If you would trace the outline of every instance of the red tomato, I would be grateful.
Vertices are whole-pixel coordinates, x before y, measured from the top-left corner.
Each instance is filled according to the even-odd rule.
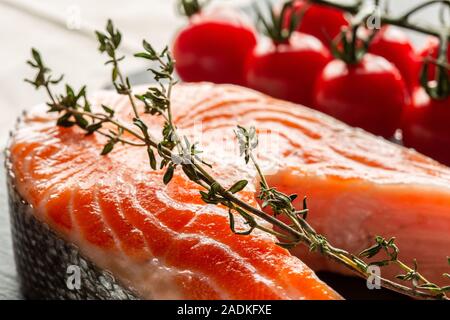
[[[173,52],[176,62],[176,70],[181,79],[188,82],[209,81],[216,83],[229,83],[241,85],[244,83],[243,78],[243,68],[246,55],[256,46],[256,36],[254,30],[241,14],[229,9],[221,8],[214,11],[203,11],[191,17],[188,25],[177,35],[173,47]]]
[[[409,99],[405,84],[399,72],[395,66],[382,57],[366,53],[358,64],[348,65],[341,60],[333,60],[327,65],[317,79],[315,89],[315,104],[317,109],[333,116],[353,126],[360,127],[370,132],[387,138],[391,137],[400,124],[402,109],[409,103]]]
[[[416,53],[408,37],[398,28],[390,26],[382,28],[375,37],[369,47],[369,52],[383,57],[395,65],[400,72],[408,88],[411,92],[415,87],[419,85],[420,73],[421,66],[420,59]]]
[[[404,114],[403,129],[403,140],[405,145],[414,148],[420,152],[433,158],[449,166],[450,166],[450,97],[440,100],[430,98],[423,88],[418,87],[414,92],[411,105],[407,107]]]
[[[331,60],[331,56],[327,48],[316,38],[310,35],[294,32],[287,43],[277,44],[268,39],[262,40],[258,46],[248,56],[245,70],[247,86],[278,98],[287,100],[306,105],[311,107],[313,100],[312,92],[314,85],[314,80],[326,64]]]
[[[422,60],[428,57],[433,57],[431,58],[437,59],[438,58],[439,48],[439,41],[437,38],[433,37],[429,37],[424,47],[419,53],[419,55],[422,59]],[[436,74],[436,69],[434,65],[430,63],[428,73],[428,79],[431,80],[435,80]],[[447,54],[447,58],[449,62],[450,60],[450,44],[449,44]]]
[[[299,0],[294,2],[293,11],[297,14],[301,14],[304,12],[297,30],[303,33],[306,33],[314,36],[323,42],[322,43],[329,48],[331,42],[340,32],[342,27],[350,25],[348,21],[345,17],[345,13],[337,9],[321,5],[308,4],[307,1]],[[284,21],[286,25],[290,19],[290,15],[289,13]]]

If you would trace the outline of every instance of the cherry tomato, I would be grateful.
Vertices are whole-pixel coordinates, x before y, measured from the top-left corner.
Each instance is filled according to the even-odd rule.
[[[436,59],[438,58],[439,48],[439,41],[437,38],[433,37],[429,37],[426,42],[425,46],[420,50],[419,55],[422,60],[429,57]],[[429,65],[428,75],[428,79],[431,80],[435,80],[436,74],[436,69],[433,64]],[[449,44],[447,54],[447,58],[449,62],[450,60],[450,44]]]
[[[323,44],[329,48],[332,40],[340,33],[342,27],[350,25],[345,16],[344,12],[337,9],[321,5],[312,4],[308,4],[308,2],[303,0],[294,1],[293,7],[293,11],[297,14],[301,15],[301,20],[297,29],[300,32],[312,35],[321,40]],[[287,24],[290,19],[290,15],[286,15],[285,24]]]
[[[260,43],[248,56],[245,70],[247,86],[268,94],[274,97],[287,100],[308,106],[312,106],[313,100],[312,92],[314,85],[314,80],[326,64],[331,60],[331,56],[327,48],[316,38],[310,35],[294,32],[286,43],[277,44],[268,39],[264,39]]]
[[[189,25],[184,28],[176,37],[173,47],[173,52],[176,62],[176,70],[181,79],[188,82],[209,81],[216,83],[229,83],[241,85],[244,83],[243,78],[243,68],[246,55],[255,47],[257,42],[254,30],[244,17],[235,11],[225,8],[217,8],[214,10],[201,11],[190,18]]]
[[[418,87],[413,93],[411,105],[405,109],[403,125],[403,139],[405,146],[414,148],[418,151],[435,159],[449,166],[450,166],[450,97],[440,100],[430,98],[423,88]]]
[[[420,71],[421,68],[420,59],[416,53],[408,37],[398,28],[390,26],[386,26],[380,30],[372,41],[369,48],[369,52],[383,57],[395,65],[400,72],[408,88],[411,92],[415,87],[419,85]]]
[[[395,66],[382,57],[370,54],[366,54],[357,64],[347,64],[343,61],[337,59],[330,62],[318,77],[315,87],[315,105],[317,109],[351,125],[362,128],[377,135],[389,138],[393,135],[396,129],[400,127],[401,116],[403,108],[409,103],[409,96],[403,80],[398,70]]]

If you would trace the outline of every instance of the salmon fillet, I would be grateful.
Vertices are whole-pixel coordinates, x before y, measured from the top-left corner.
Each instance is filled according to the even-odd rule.
[[[35,207],[36,216],[47,223],[67,240],[78,245],[85,254],[101,267],[110,270],[144,297],[209,299],[213,298],[250,299],[329,299],[340,298],[335,292],[320,281],[306,265],[275,244],[272,236],[257,231],[249,236],[238,236],[230,233],[227,210],[202,203],[196,185],[186,180],[180,171],[168,187],[163,185],[161,172],[151,171],[145,149],[120,145],[108,156],[98,155],[105,141],[97,135],[87,137],[77,128],[55,128],[55,117],[45,113],[46,108],[43,104],[32,110],[16,132],[10,149],[13,168],[20,194]],[[247,178],[255,183],[247,187],[241,196],[255,204],[256,182],[254,170],[238,157],[238,148],[233,131],[237,124],[257,127],[260,139],[257,157],[264,171],[269,174],[269,183],[285,192],[308,196],[311,211],[307,220],[337,246],[356,253],[372,244],[374,235],[395,236],[401,249],[400,257],[409,262],[416,257],[424,274],[439,283],[441,273],[447,270],[445,258],[450,247],[450,169],[416,152],[391,143],[305,107],[274,99],[250,90],[230,85],[204,84],[177,84],[173,97],[174,119],[181,132],[200,144],[206,160],[214,164],[213,174],[225,185],[230,185],[238,179]],[[111,92],[103,92],[95,96],[94,103],[112,106],[125,122],[132,118],[127,98]],[[340,270],[335,264],[299,248],[292,251],[317,270]],[[159,136],[162,121],[143,114],[153,134]],[[382,276],[392,276],[394,271],[388,270]]]
[[[273,236],[258,231],[247,237],[232,234],[229,225],[228,212],[225,208],[204,204],[200,198],[198,187],[179,172],[168,186],[163,185],[163,172],[150,170],[145,149],[121,145],[106,157],[99,154],[105,141],[101,136],[94,135],[86,137],[80,129],[55,127],[55,115],[46,114],[46,105],[40,105],[31,110],[19,125],[9,150],[17,190],[24,199],[33,206],[35,217],[47,224],[65,240],[76,245],[84,255],[101,268],[108,270],[124,284],[143,298],[168,299],[341,299],[340,295],[319,280],[312,270],[286,250],[276,245]],[[176,90],[177,103],[174,108],[178,117],[188,110],[184,103],[205,101],[212,86],[180,86]],[[130,121],[127,99],[108,92],[98,95],[94,100],[96,105],[104,104],[113,106],[124,121]],[[161,128],[160,120],[143,115],[156,136]],[[250,188],[240,195],[255,205],[254,189]],[[244,228],[243,221],[238,220],[238,227]],[[199,92],[203,95],[193,99]]]

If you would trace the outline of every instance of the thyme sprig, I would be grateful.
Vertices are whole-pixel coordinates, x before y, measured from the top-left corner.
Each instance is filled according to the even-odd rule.
[[[256,129],[238,126],[235,132],[240,148],[240,152],[246,163],[252,163],[258,174],[260,189],[258,197],[262,202],[262,209],[271,210],[270,214],[242,200],[239,194],[248,184],[248,180],[240,180],[227,187],[222,184],[209,173],[211,165],[205,162],[198,156],[201,152],[195,143],[191,143],[188,138],[179,134],[172,115],[171,100],[172,89],[177,84],[173,74],[175,62],[167,48],[158,53],[147,41],[143,42],[144,51],[135,56],[158,64],[158,68],[149,68],[158,84],[155,88],[150,86],[144,94],[133,94],[131,85],[127,78],[123,77],[120,67],[120,62],[124,58],[117,58],[117,51],[120,45],[121,35],[109,20],[105,33],[97,32],[101,52],[107,54],[110,59],[107,63],[113,66],[112,81],[118,93],[128,96],[135,115],[131,126],[120,121],[111,107],[101,106],[102,112],[93,112],[84,86],[77,93],[68,84],[64,94],[56,95],[52,89],[62,81],[62,77],[54,78],[49,68],[45,66],[38,51],[32,48],[32,59],[28,63],[38,72],[34,80],[26,80],[37,89],[44,88],[49,95],[48,112],[58,113],[57,125],[65,127],[77,126],[85,131],[88,136],[95,133],[108,137],[108,141],[101,152],[104,156],[111,152],[117,143],[147,148],[149,159],[149,166],[153,169],[164,169],[163,182],[168,185],[179,166],[189,179],[201,187],[200,196],[205,203],[219,205],[228,209],[230,228],[236,235],[249,235],[256,229],[276,236],[280,240],[279,245],[286,248],[291,248],[301,244],[308,246],[311,251],[318,251],[323,255],[339,263],[360,276],[367,279],[373,276],[368,270],[369,266],[374,264],[381,267],[394,264],[400,267],[405,273],[398,277],[398,282],[378,276],[382,286],[410,296],[432,299],[448,299],[449,286],[440,287],[430,282],[420,273],[416,262],[412,268],[399,260],[399,251],[393,238],[388,240],[377,236],[375,245],[356,255],[335,247],[322,235],[317,233],[307,221],[308,210],[305,198],[302,210],[297,210],[293,204],[298,195],[287,195],[270,186],[254,154],[259,142]],[[162,140],[156,139],[150,135],[148,126],[140,116],[139,107],[135,99],[142,103],[144,113],[164,118],[165,122],[162,131]],[[365,258],[372,258],[383,252],[387,254],[387,258],[379,261],[366,262]],[[248,227],[247,231],[236,227],[236,215],[240,217]],[[124,139],[124,133],[131,135],[134,140]],[[262,223],[261,219],[271,224],[273,229]],[[279,219],[282,216],[290,222],[286,223]],[[159,155],[160,159],[156,159],[155,152]]]
[[[270,12],[270,18],[266,20],[265,16],[258,5],[254,4],[254,9],[257,15],[258,22],[262,27],[262,31],[276,44],[280,44],[288,42],[290,38],[293,33],[297,28],[300,22],[302,14],[293,14],[293,3],[289,1],[283,4],[281,11],[278,14],[270,2],[267,3],[268,9],[269,14]],[[305,9],[301,12],[304,13]]]

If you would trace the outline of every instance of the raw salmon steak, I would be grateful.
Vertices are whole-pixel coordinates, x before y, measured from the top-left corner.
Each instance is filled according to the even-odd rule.
[[[319,280],[303,262],[275,244],[275,237],[256,231],[248,236],[234,235],[230,230],[227,211],[223,208],[204,204],[200,199],[198,187],[179,172],[167,187],[162,182],[162,172],[150,170],[145,149],[126,145],[118,145],[108,156],[99,156],[106,139],[97,135],[85,136],[81,129],[55,127],[55,115],[47,114],[45,104],[32,109],[18,127],[9,150],[12,170],[18,192],[33,208],[33,215],[46,224],[66,241],[75,244],[83,254],[101,268],[110,271],[142,298],[243,299],[335,299],[341,297]],[[181,132],[200,144],[205,160],[213,164],[213,175],[226,186],[244,177],[254,182],[239,195],[256,206],[256,172],[239,157],[234,131],[237,124],[246,126],[255,125],[259,134],[258,158],[272,185],[286,192],[308,197],[310,210],[308,221],[335,245],[356,253],[372,244],[375,235],[396,236],[401,250],[401,258],[407,261],[417,258],[422,272],[438,283],[441,273],[447,271],[446,260],[450,246],[450,169],[413,151],[391,143],[305,107],[274,99],[250,90],[230,85],[180,84],[175,87],[173,99],[174,120]],[[126,97],[103,91],[92,98],[94,104],[112,106],[123,121],[130,122],[132,117],[130,105]],[[316,269],[340,270],[337,265],[299,248],[292,251]],[[142,115],[156,137],[160,134],[163,120],[147,115]],[[237,228],[246,228],[240,220]]]

